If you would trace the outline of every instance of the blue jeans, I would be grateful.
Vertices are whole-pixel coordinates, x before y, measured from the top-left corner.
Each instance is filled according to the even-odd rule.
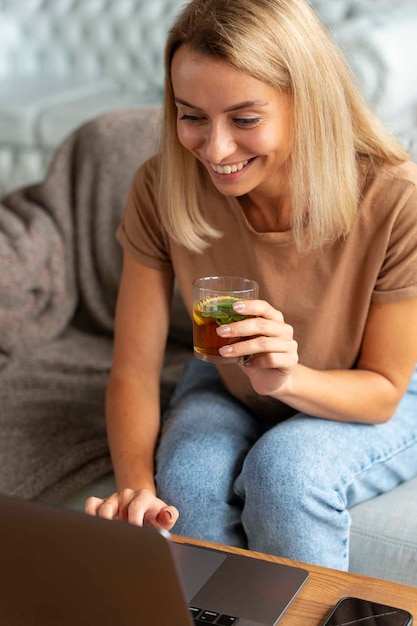
[[[347,571],[349,563],[349,549],[350,507],[387,491],[417,474],[417,373],[415,373],[395,415],[388,423],[377,425],[351,424],[315,418],[301,413],[272,427],[261,422],[223,388],[214,365],[193,359],[186,368],[167,412],[157,453],[157,469],[156,478],[158,494],[164,501],[179,507],[180,517],[173,530],[176,534],[249,549]]]

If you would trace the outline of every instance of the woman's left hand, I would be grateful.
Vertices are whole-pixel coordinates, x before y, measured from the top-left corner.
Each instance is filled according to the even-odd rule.
[[[250,358],[242,362],[243,369],[249,378],[255,391],[262,395],[279,394],[279,389],[285,385],[298,362],[298,346],[295,340],[292,326],[286,323],[282,313],[263,300],[247,300],[243,302],[235,303],[234,308],[236,312],[250,317],[240,321],[218,327],[217,332],[219,336],[230,339],[241,338],[239,342],[227,345],[219,349],[220,354],[226,358],[250,355]]]

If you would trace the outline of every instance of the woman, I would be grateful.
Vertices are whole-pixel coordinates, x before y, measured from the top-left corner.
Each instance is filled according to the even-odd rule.
[[[417,359],[417,167],[364,104],[336,47],[305,0],[192,0],[183,10],[170,32],[166,49],[166,83],[161,154],[144,164],[135,177],[118,237],[125,251],[116,316],[114,359],[107,393],[107,425],[118,491],[105,499],[89,498],[85,508],[90,514],[156,525],[181,534],[342,569],[348,569],[350,507],[389,489],[417,474],[417,405],[415,367]],[[237,304],[251,318],[218,327],[219,335],[244,339],[220,350],[225,364],[217,366],[194,359],[187,367],[160,430],[159,379],[167,333],[174,276],[191,314],[192,282],[196,277],[221,274],[246,276],[259,282],[261,299]],[[227,358],[251,354],[243,365],[227,363]]]

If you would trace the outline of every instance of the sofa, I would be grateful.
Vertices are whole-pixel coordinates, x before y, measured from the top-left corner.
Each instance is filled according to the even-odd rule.
[[[43,182],[16,190],[3,198],[0,204],[0,405],[0,492],[15,496],[82,511],[87,495],[109,495],[115,488],[106,436],[104,417],[104,393],[112,355],[113,316],[121,263],[121,250],[113,235],[122,212],[131,178],[138,165],[156,149],[160,106],[154,105],[104,114],[77,129],[58,149]],[[417,478],[352,510],[350,570],[417,586],[417,482]],[[179,296],[175,291],[170,330],[161,382],[161,405],[165,408],[185,363],[192,357],[191,326]]]
[[[40,182],[23,185],[0,198],[0,431],[0,493],[82,511],[87,495],[106,495],[115,488],[106,436],[104,416],[104,396],[112,355],[113,316],[121,265],[121,250],[114,237],[132,177],[140,163],[157,149],[160,105],[156,103],[122,108],[101,114],[80,125],[59,143]],[[351,571],[417,586],[417,482],[417,477],[390,492],[353,508],[351,512]],[[176,291],[173,304],[170,329],[160,387],[162,409],[166,406],[184,365],[192,356],[190,322]],[[417,159],[415,126],[401,123],[402,114],[396,128]],[[386,104],[384,115],[394,117],[395,106]],[[407,107],[411,119],[417,99]],[[349,4],[337,2],[339,10]],[[0,10],[9,3],[0,1]],[[355,3],[349,3],[352,13]]]
[[[161,101],[163,86],[162,52],[169,24],[186,0],[86,0],[0,0],[0,195],[25,184],[41,180],[56,148],[65,137],[78,126],[101,113]],[[365,96],[392,128],[400,134],[417,124],[417,81],[411,78],[417,75],[417,46],[414,34],[417,21],[417,3],[413,0],[309,0],[342,47],[363,90]]]
[[[0,0],[0,194],[28,183],[41,180],[54,151],[64,138],[79,125],[103,112],[161,101],[163,80],[163,45],[170,23],[182,4],[183,0],[66,0]]]

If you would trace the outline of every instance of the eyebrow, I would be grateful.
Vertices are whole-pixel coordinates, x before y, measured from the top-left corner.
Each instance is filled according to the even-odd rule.
[[[267,106],[268,103],[263,101],[247,101],[234,105],[225,109],[225,112],[232,112],[241,110],[246,108],[255,107],[262,107]],[[184,100],[180,98],[175,98],[175,103],[181,104],[185,106],[199,111],[204,111],[196,106],[191,104]]]

